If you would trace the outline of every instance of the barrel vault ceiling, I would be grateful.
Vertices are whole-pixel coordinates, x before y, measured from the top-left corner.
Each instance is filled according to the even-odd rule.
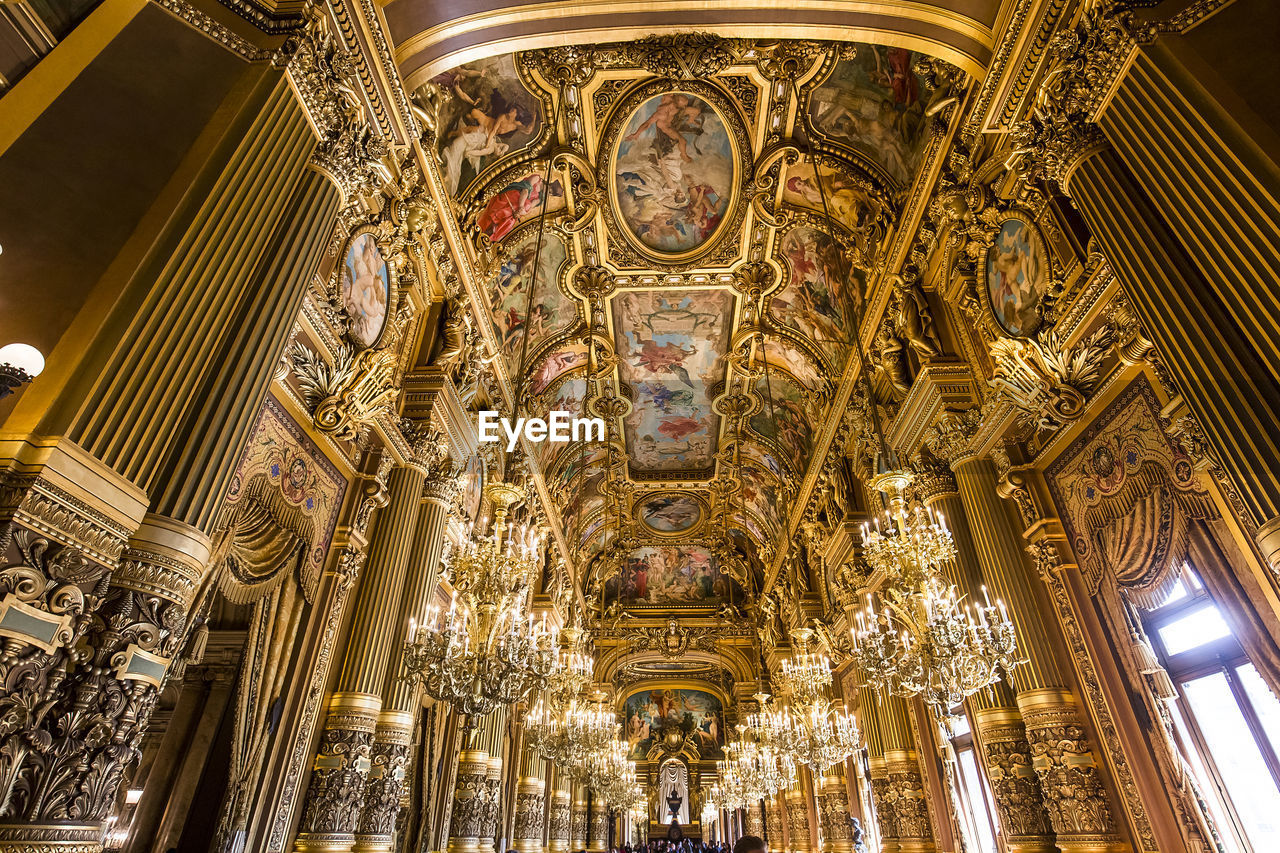
[[[688,34],[490,55],[419,77],[412,94],[437,171],[436,190],[453,216],[450,232],[467,259],[466,285],[490,353],[520,414],[534,416],[557,410],[607,419],[608,441],[526,444],[566,554],[586,596],[605,613],[658,616],[676,608],[724,615],[751,601],[786,552],[800,519],[802,484],[820,466],[858,365],[853,344],[868,289],[915,186],[932,165],[945,127],[937,114],[963,94],[970,78],[954,66],[897,45],[722,38]]]

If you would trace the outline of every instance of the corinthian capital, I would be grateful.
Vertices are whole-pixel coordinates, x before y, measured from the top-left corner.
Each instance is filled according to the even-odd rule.
[[[1085,157],[1105,147],[1107,141],[1096,124],[1097,118],[1137,42],[1130,33],[1127,14],[1105,7],[1087,11],[1074,28],[1060,32],[1052,38],[1047,50],[1047,72],[1038,89],[1031,117],[1013,128],[1012,140],[1015,153],[1022,155],[1021,168],[1027,177],[1042,177],[1054,181],[1066,191],[1072,173]]]
[[[925,442],[934,456],[946,462],[953,467],[977,455],[971,445],[980,423],[980,413],[976,407],[964,410],[944,412],[926,436]]]

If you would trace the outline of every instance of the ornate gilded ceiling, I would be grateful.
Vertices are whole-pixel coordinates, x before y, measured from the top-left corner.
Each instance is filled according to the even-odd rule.
[[[934,113],[956,97],[956,69],[899,47],[683,36],[493,56],[433,74],[413,95],[437,156],[439,187],[450,197],[458,234],[475,272],[470,297],[498,368],[524,416],[559,410],[606,418],[608,441],[529,444],[584,587],[612,610],[729,609],[751,597],[791,534],[795,499],[825,424],[835,417],[836,389],[857,369],[853,342],[872,276],[933,138]]]

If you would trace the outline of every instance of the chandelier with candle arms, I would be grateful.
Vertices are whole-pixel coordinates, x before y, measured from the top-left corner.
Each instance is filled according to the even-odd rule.
[[[854,718],[845,708],[836,708],[827,695],[832,683],[830,661],[826,656],[809,650],[815,632],[807,627],[793,631],[792,640],[797,652],[791,658],[782,662],[778,678],[786,698],[779,709],[764,708],[761,712],[761,724],[767,741],[798,764],[804,764],[816,773],[844,760],[861,746],[860,734]]]
[[[496,482],[484,490],[495,511],[490,537],[474,537],[451,553],[450,566],[455,593],[450,609],[443,614],[433,607],[424,625],[411,627],[411,640],[404,646],[405,679],[423,686],[430,696],[453,706],[471,728],[498,705],[512,705],[543,686],[560,668],[558,632],[543,620],[536,620],[530,608],[530,590],[541,548],[533,528],[507,529],[509,508],[522,497],[520,491],[511,485]]]
[[[966,697],[1000,680],[1000,672],[1008,673],[1021,662],[1017,654],[1016,631],[1001,600],[992,605],[983,586],[984,603],[964,603],[955,586],[946,580],[939,567],[956,559],[956,547],[943,517],[918,506],[908,512],[905,490],[912,480],[909,472],[889,471],[872,480],[872,485],[888,495],[883,527],[863,528],[863,553],[873,572],[885,578],[877,594],[868,593],[866,608],[854,614],[853,655],[871,687],[903,698],[921,697],[938,719],[946,720]]]

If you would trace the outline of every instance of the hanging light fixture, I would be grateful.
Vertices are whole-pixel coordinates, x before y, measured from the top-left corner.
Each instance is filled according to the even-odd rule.
[[[764,728],[771,744],[798,764],[804,764],[816,773],[844,760],[861,746],[860,734],[853,716],[844,708],[837,709],[826,695],[832,681],[829,659],[808,649],[815,632],[803,627],[792,634],[792,641],[797,650],[792,658],[782,663],[779,679],[788,698],[779,710],[762,710]]]
[[[608,750],[616,739],[618,728],[616,717],[601,695],[598,694],[585,701],[575,698],[559,709],[540,697],[526,719],[526,733],[532,746],[541,754],[580,779],[585,777],[591,757]]]
[[[1023,661],[1017,657],[1016,631],[1001,600],[992,605],[983,586],[984,602],[963,604],[955,586],[944,578],[938,565],[956,559],[955,544],[942,516],[917,506],[909,513],[904,489],[912,482],[909,473],[893,471],[876,477],[871,484],[889,496],[884,528],[863,526],[863,552],[872,569],[886,578],[878,594],[867,594],[867,607],[854,616],[853,654],[869,685],[888,694],[907,698],[920,697],[944,723],[964,698],[996,682]]]
[[[558,630],[535,618],[530,608],[530,585],[536,571],[540,545],[533,528],[507,529],[508,510],[521,496],[514,486],[496,482],[484,490],[495,510],[490,538],[475,537],[456,550],[450,559],[456,597],[445,615],[433,608],[424,626],[411,626],[411,639],[404,648],[406,680],[423,686],[429,695],[454,707],[472,727],[498,705],[511,705],[544,686],[560,666]]]

